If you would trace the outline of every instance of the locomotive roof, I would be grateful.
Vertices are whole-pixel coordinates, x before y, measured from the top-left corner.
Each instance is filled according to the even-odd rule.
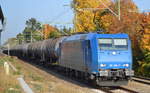
[[[98,34],[98,37],[103,38],[128,38],[129,37],[128,34],[122,33],[118,33],[120,34]]]
[[[79,34],[70,36],[65,39],[65,41],[69,41],[80,40],[89,40],[93,38],[93,37],[100,38],[128,38],[128,35],[123,33],[115,34],[103,34],[93,33],[89,33],[87,34]]]

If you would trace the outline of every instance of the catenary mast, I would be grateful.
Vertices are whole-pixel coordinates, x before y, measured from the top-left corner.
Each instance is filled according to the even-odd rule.
[[[1,45],[1,33],[4,29],[4,17],[1,6],[0,7],[0,47]]]

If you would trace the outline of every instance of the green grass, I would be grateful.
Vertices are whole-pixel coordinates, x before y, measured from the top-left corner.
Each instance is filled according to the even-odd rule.
[[[32,73],[29,74],[30,79],[31,77],[33,81],[40,81],[41,82],[43,80],[42,77],[36,75]]]
[[[15,62],[14,58],[12,57],[6,56],[1,58],[0,59],[0,65],[1,67],[4,63],[5,62]]]
[[[13,72],[13,75],[21,75],[21,72],[19,71],[15,72]]]
[[[42,86],[38,84],[35,84],[33,85],[35,90],[38,92],[42,92],[43,91],[43,87]]]
[[[19,66],[16,67],[17,70],[21,70],[21,67]]]
[[[10,90],[8,89],[3,92],[5,93],[23,93],[21,91],[17,90]]]

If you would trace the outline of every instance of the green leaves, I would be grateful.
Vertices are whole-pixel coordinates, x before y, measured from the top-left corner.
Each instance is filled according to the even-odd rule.
[[[38,41],[43,39],[42,35],[38,32],[38,31],[42,29],[40,22],[39,22],[34,18],[32,18],[26,21],[26,25],[25,29],[24,29],[22,34],[20,34],[16,35],[20,38],[16,38],[19,40],[19,44],[26,43],[30,43],[32,41],[33,42]]]
[[[27,28],[28,28],[33,31],[36,31],[41,29],[41,24],[34,18],[32,18],[26,21],[26,23]]]

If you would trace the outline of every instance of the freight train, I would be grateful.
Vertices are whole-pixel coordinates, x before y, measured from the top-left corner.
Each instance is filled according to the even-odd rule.
[[[29,43],[21,45],[16,46],[10,49],[9,51],[11,56],[25,57],[29,59],[32,59],[37,60],[43,64],[46,65],[55,63],[55,66],[61,71],[63,71],[76,77],[84,78],[86,80],[94,81],[97,85],[102,86],[117,86],[126,85],[131,78],[134,74],[134,72],[132,69],[132,57],[131,40],[130,40],[128,35],[123,33],[117,34],[104,34],[92,33],[89,33],[85,34],[78,34],[70,36],[67,36],[59,38],[48,39],[46,40],[33,43]],[[8,50],[5,50],[3,52],[7,54]]]

